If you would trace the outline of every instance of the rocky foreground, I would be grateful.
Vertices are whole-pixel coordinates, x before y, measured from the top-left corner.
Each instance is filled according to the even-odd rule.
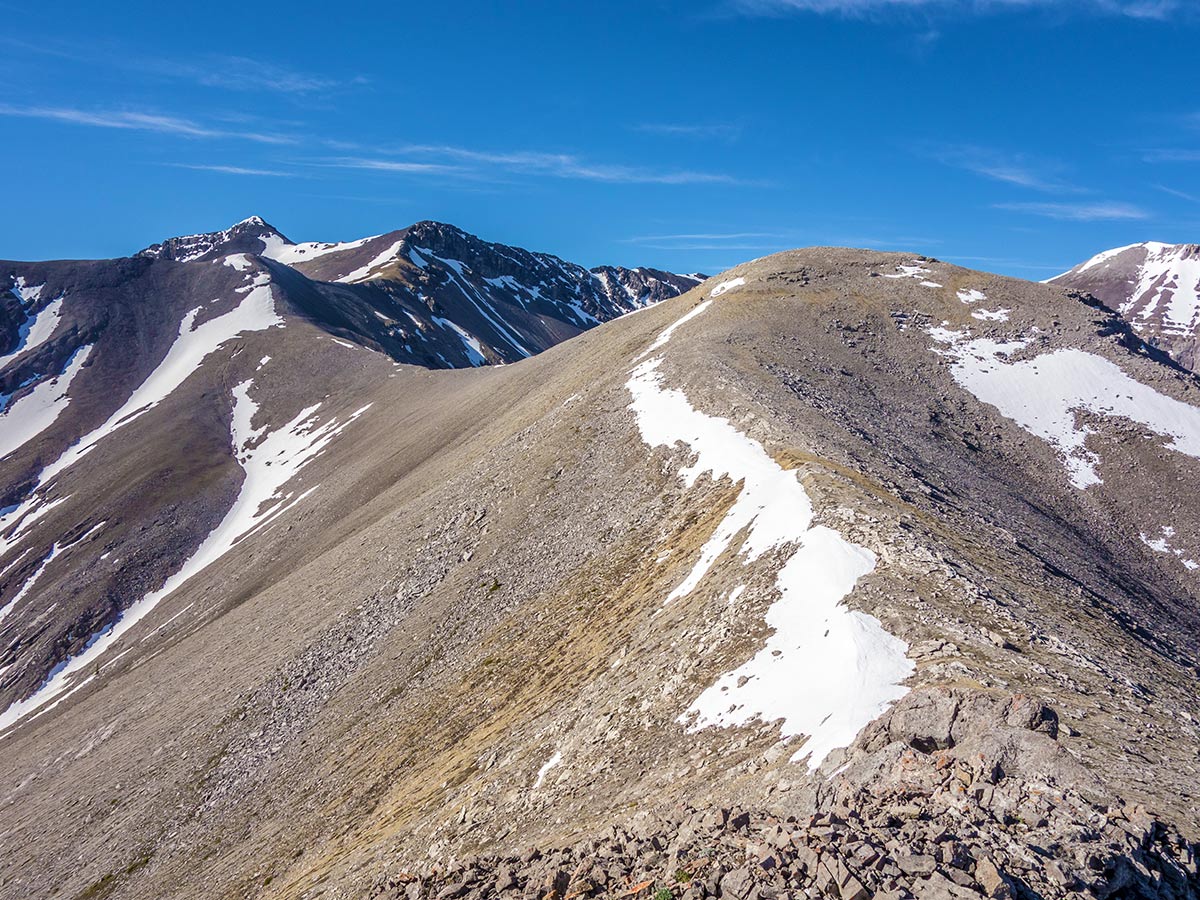
[[[998,699],[973,693],[939,692],[881,721],[859,740],[856,757],[817,792],[816,811],[803,816],[739,808],[697,809],[683,805],[662,813],[635,813],[596,838],[557,849],[461,859],[447,865],[394,869],[375,883],[373,896],[410,900],[509,897],[543,900],[608,897],[666,900],[771,900],[796,897],[876,898],[1191,898],[1200,897],[1200,844],[1192,842],[1143,807],[1091,796],[1093,787],[1057,744],[1058,716],[1042,703],[1020,696]]]

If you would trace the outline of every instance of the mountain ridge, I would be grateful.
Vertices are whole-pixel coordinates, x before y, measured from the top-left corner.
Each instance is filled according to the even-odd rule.
[[[135,419],[108,432],[40,488],[21,520],[0,528],[22,598],[0,625],[19,645],[0,660],[8,700],[35,692],[39,704],[1,735],[0,778],[13,785],[0,821],[15,850],[0,866],[0,896],[301,896],[437,897],[602,896],[664,887],[691,900],[747,900],[810,891],[842,897],[1194,896],[1197,886],[1197,580],[1200,505],[1178,486],[1200,476],[1200,379],[1149,354],[1115,311],[1070,288],[1024,282],[905,254],[814,247],[748,262],[635,316],[621,316],[513,365],[455,369],[406,367],[288,311],[308,278],[273,261],[235,255],[209,265],[144,261],[130,267],[168,280],[201,270],[224,299],[189,330],[158,325],[171,348],[215,320],[229,326],[182,382]],[[93,600],[141,599],[183,570],[192,575],[47,691],[14,675],[82,585],[110,575],[111,560],[158,558],[158,574]],[[126,501],[125,483],[174,487],[176,509]],[[194,570],[199,546],[244,527],[209,567]],[[262,482],[263,463],[285,444],[288,480]],[[89,654],[90,618],[69,654]],[[157,474],[173,466],[192,475],[184,484]],[[61,283],[47,280],[37,303],[56,297]],[[93,367],[113,358],[97,341]]]
[[[596,324],[678,294],[704,280],[700,275],[682,276],[653,269],[598,266],[590,270],[551,255],[485,241],[454,226],[425,219],[403,229],[341,243],[294,243],[259,216],[251,216],[222,231],[172,238],[138,252],[135,257],[195,263],[212,261],[241,251],[292,269],[312,281],[345,328],[348,318],[357,325],[342,336],[358,337],[402,362],[436,366],[476,365],[515,361]]]

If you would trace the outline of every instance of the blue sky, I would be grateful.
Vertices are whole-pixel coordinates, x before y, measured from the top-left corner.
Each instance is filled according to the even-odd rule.
[[[261,215],[294,240],[352,239],[434,217],[492,239],[547,251],[590,265],[606,262],[712,272],[780,249],[817,243],[913,250],[982,269],[1042,279],[1104,248],[1144,240],[1200,242],[1200,74],[1195,59],[1200,20],[1195,0],[656,0],[312,4],[16,3],[0,0],[0,154],[7,214],[0,218],[0,258],[122,256],[172,234],[218,229],[251,214]]]

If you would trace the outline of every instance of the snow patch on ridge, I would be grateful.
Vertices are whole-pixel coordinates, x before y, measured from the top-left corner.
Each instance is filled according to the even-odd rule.
[[[1142,242],[1114,248],[1097,254],[1074,269],[1062,274],[1080,273],[1099,266],[1120,255],[1130,250],[1144,249],[1148,255],[1160,253],[1173,246],[1162,242]]]
[[[1001,309],[989,310],[978,309],[971,312],[972,318],[982,321],[1008,322],[1010,310],[1002,308]]]
[[[29,286],[24,276],[17,276],[14,282],[13,291],[24,306],[33,303],[40,299],[41,294],[45,287],[45,283],[37,285]]]
[[[671,592],[668,601],[690,594],[739,533],[746,533],[739,553],[746,564],[777,547],[796,548],[776,576],[780,596],[767,612],[767,622],[775,630],[763,648],[750,660],[722,677],[695,700],[680,719],[695,730],[710,726],[737,726],[756,720],[782,720],[781,737],[810,736],[792,760],[808,758],[808,767],[815,770],[832,750],[849,745],[862,728],[908,691],[901,683],[916,670],[906,656],[907,644],[886,632],[877,618],[848,608],[842,603],[860,578],[875,569],[875,556],[867,549],[847,542],[836,531],[812,524],[813,507],[796,474],[779,466],[760,444],[738,431],[729,421],[697,411],[682,391],[664,387],[660,368],[663,356],[639,362],[626,385],[643,440],[651,447],[683,445],[696,459],[679,473],[689,488],[705,472],[715,479],[726,477],[743,485],[737,499],[701,551],[700,558],[684,581]],[[663,347],[675,329],[708,308],[707,300],[664,331],[649,349]]]
[[[306,242],[295,244],[290,243],[277,234],[268,234],[260,236],[265,248],[258,255],[289,266],[313,260],[331,254],[355,249],[380,236],[376,235],[344,243]]]
[[[450,329],[458,336],[462,343],[468,359],[472,366],[477,367],[485,365],[487,361],[483,351],[483,347],[480,341],[464,329],[449,319],[431,315],[431,319],[442,327]]]
[[[1136,380],[1108,359],[1079,349],[1059,349],[1025,360],[1010,362],[1006,359],[1029,345],[1027,340],[1000,342],[983,338],[971,339],[967,333],[932,327],[927,333],[945,348],[934,351],[952,360],[950,370],[955,381],[981,401],[997,408],[1004,416],[1057,449],[1072,485],[1081,490],[1103,481],[1096,470],[1101,458],[1086,446],[1087,437],[1095,430],[1077,422],[1077,412],[1136,421],[1170,441],[1165,448],[1200,459],[1200,409],[1165,395]]]
[[[540,768],[533,786],[533,790],[537,790],[541,786],[550,770],[557,766],[562,762],[563,756],[561,751],[556,751]]]
[[[0,621],[2,621],[32,589],[38,581],[50,563],[67,551],[88,539],[106,523],[100,522],[74,540],[64,544],[55,542],[48,553],[24,582],[17,592],[0,610]]]
[[[661,332],[654,342],[642,353],[639,359],[660,348],[668,342],[676,329],[702,313],[711,305],[712,300],[705,300],[697,306]]]
[[[41,310],[28,317],[18,328],[17,345],[8,353],[0,355],[0,369],[21,355],[31,351],[44,344],[53,336],[60,320],[64,297],[59,295]],[[18,277],[13,291],[24,305],[36,302],[45,286],[26,287],[23,278]]]
[[[882,277],[897,279],[909,277],[919,277],[929,273],[932,271],[922,267],[918,264],[913,265],[900,265],[895,267],[896,272],[891,274],[886,274]]]
[[[744,277],[738,277],[720,283],[711,291],[710,296],[714,298],[719,296],[736,287],[742,286],[746,283]]]
[[[395,259],[399,251],[404,244],[404,239],[402,238],[375,257],[368,263],[340,278],[336,279],[338,282],[349,283],[365,280],[376,269]]]
[[[1170,554],[1178,558],[1187,569],[1194,570],[1200,568],[1200,564],[1193,559],[1184,557],[1184,550],[1172,547],[1170,542],[1175,536],[1175,529],[1171,526],[1162,526],[1159,537],[1151,539],[1144,533],[1140,533],[1139,537],[1146,546],[1159,553]]]
[[[206,357],[222,345],[246,332],[263,330],[284,324],[284,320],[276,314],[268,273],[258,273],[253,279],[246,295],[236,307],[199,325],[194,325],[201,308],[193,309],[184,316],[175,341],[162,361],[121,407],[101,425],[75,443],[58,459],[45,468],[39,478],[39,486],[46,483],[92,450],[101,440],[134,421],[157,405],[181,385],[202,363]],[[227,264],[237,256],[226,259]]]

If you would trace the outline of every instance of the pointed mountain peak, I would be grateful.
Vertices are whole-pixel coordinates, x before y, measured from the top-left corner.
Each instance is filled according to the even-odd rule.
[[[1194,259],[1200,256],[1200,244],[1189,243],[1175,244],[1153,241],[1146,241],[1106,250],[1097,254],[1066,272],[1049,280],[1055,283],[1064,283],[1069,280],[1069,276],[1079,275],[1090,270],[1120,270],[1129,269],[1149,263],[1181,259]]]
[[[139,251],[135,256],[186,262],[207,261],[235,253],[247,253],[259,255],[266,251],[293,244],[283,234],[259,216],[253,215],[236,223],[225,230],[170,238]]]
[[[405,231],[414,234],[447,233],[460,235],[470,237],[474,237],[455,225],[434,220],[421,220],[409,226]]]

